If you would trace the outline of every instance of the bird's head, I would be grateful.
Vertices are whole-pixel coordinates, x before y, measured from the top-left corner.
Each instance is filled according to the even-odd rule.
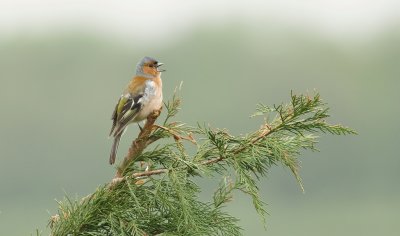
[[[165,70],[158,68],[164,64],[162,63],[161,63],[155,59],[154,59],[150,57],[145,57],[137,64],[136,71],[136,75],[138,75],[152,78],[157,77],[161,74],[161,72],[165,71]]]

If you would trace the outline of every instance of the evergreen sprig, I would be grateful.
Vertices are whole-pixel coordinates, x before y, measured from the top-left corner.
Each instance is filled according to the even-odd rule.
[[[178,113],[181,101],[176,95],[165,104],[166,116],[162,126],[154,124],[160,112],[149,117],[146,125],[132,145],[125,159],[118,168],[117,175],[111,183],[101,186],[91,195],[81,200],[72,200],[67,198],[59,203],[58,214],[51,218],[50,225],[52,235],[241,235],[242,231],[237,224],[238,220],[224,211],[224,206],[230,202],[236,189],[250,195],[255,209],[265,221],[266,207],[258,192],[258,179],[266,175],[271,166],[282,164],[290,169],[304,191],[299,172],[299,162],[298,157],[302,149],[315,151],[318,136],[314,135],[319,132],[338,135],[355,134],[352,129],[339,125],[329,124],[326,120],[329,116],[327,107],[318,94],[311,96],[291,94],[290,103],[269,107],[260,103],[253,117],[264,116],[264,122],[259,129],[242,136],[234,136],[224,129],[215,129],[205,125],[189,126],[181,122],[171,121]],[[194,175],[202,177],[213,176],[223,176],[221,181],[212,197],[212,202],[199,201],[200,187],[192,180]],[[144,151],[149,145],[162,139],[171,141],[155,146],[152,150]],[[194,145],[196,153],[187,151],[188,145]]]

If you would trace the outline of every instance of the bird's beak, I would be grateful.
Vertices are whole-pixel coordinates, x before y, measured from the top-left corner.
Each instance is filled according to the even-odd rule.
[[[164,69],[160,69],[159,67],[165,64],[163,63],[157,63],[157,71],[159,72],[163,72],[167,70]]]

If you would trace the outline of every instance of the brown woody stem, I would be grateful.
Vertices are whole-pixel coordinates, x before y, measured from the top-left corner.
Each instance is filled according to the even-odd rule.
[[[154,126],[153,126],[156,120],[159,116],[161,112],[161,108],[160,110],[156,110],[151,113],[147,118],[145,125],[142,129],[138,136],[132,143],[123,161],[117,169],[117,174],[116,172],[115,178],[120,178],[122,177],[125,170],[132,161],[134,161],[136,157],[140,155],[143,151],[151,142],[149,142],[149,137],[151,133],[153,130]]]

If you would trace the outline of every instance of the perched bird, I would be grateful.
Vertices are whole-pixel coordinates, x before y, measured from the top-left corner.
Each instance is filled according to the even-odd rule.
[[[109,135],[115,139],[111,150],[109,162],[111,165],[114,164],[120,139],[127,127],[131,123],[136,123],[145,120],[150,113],[161,108],[163,96],[162,93],[162,87],[161,72],[166,71],[158,68],[164,64],[152,58],[148,57],[144,57],[136,66],[136,74],[131,81],[130,81],[120,97],[118,102],[116,105],[112,115],[113,124]]]

